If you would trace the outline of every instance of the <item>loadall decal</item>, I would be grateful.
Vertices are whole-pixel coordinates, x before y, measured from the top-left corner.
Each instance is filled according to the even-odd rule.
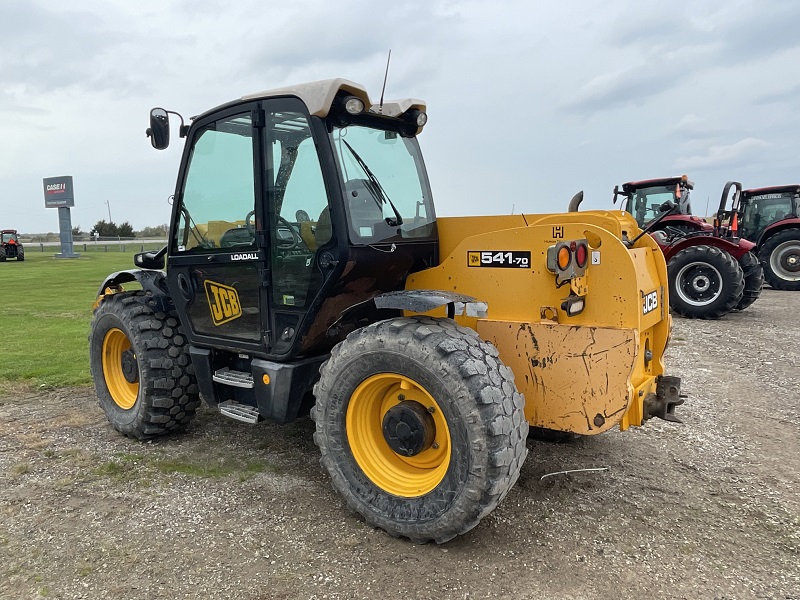
[[[467,263],[469,267],[521,268],[527,268],[531,266],[531,252],[527,251],[512,251],[492,250],[490,251],[468,251],[467,256]]]
[[[242,313],[241,305],[238,294],[235,288],[208,280],[205,280],[204,285],[213,322],[215,327],[241,317]]]

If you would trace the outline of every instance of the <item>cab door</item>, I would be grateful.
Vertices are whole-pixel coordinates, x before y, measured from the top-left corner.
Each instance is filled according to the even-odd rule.
[[[259,225],[264,221],[259,209],[263,204],[262,191],[261,128],[259,124],[264,115],[257,104],[240,105],[198,120],[187,143],[178,184],[173,215],[174,226],[168,261],[170,293],[185,324],[192,344],[224,347],[245,352],[266,352],[269,345],[269,304],[266,292],[266,235]]]

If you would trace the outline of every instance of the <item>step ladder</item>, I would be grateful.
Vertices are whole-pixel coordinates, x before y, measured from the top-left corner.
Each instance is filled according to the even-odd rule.
[[[232,400],[228,400],[219,404],[218,407],[220,413],[225,416],[241,422],[252,424],[258,423],[260,416],[257,408],[252,406],[239,403]]]
[[[213,381],[223,384],[241,388],[253,389],[254,383],[252,373],[233,370],[227,367],[216,370],[212,377]]]

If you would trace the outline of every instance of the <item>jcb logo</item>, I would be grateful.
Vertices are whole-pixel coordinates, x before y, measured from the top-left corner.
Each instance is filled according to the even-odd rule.
[[[242,315],[241,305],[237,291],[233,288],[222,284],[206,280],[204,284],[211,314],[214,325],[218,326],[235,319]]]
[[[643,314],[647,314],[658,308],[658,295],[656,290],[647,294],[643,298]]]

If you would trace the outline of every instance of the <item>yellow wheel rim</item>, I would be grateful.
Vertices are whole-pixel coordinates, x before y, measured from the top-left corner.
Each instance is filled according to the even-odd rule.
[[[363,472],[376,486],[393,495],[403,497],[419,497],[432,491],[442,481],[450,464],[451,452],[451,441],[447,422],[438,404],[424,388],[411,379],[397,374],[379,374],[370,377],[361,383],[352,394],[346,413],[346,429],[350,447],[356,462]],[[389,410],[401,401],[417,401],[431,414],[435,427],[435,433],[432,445],[415,456],[406,456],[396,453],[385,440],[383,432],[383,418]]]
[[[103,341],[102,354],[102,366],[106,385],[113,400],[120,408],[127,410],[133,407],[138,396],[139,388],[138,382],[132,383],[127,380],[123,371],[123,354],[131,349],[131,344],[126,334],[118,328],[112,328],[106,334]]]

